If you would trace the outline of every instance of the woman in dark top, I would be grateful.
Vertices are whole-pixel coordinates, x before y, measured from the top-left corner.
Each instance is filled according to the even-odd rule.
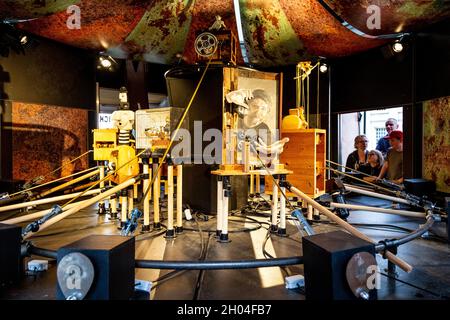
[[[367,149],[368,141],[367,137],[364,135],[359,135],[355,137],[354,143],[355,151],[349,154],[349,155],[346,162],[346,171],[350,171],[350,169],[358,170],[359,171],[360,166],[366,164],[368,160],[368,153]]]

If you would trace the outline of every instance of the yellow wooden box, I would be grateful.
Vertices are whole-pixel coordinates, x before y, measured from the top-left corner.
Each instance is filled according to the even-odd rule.
[[[93,138],[94,142],[93,144],[94,156],[94,160],[99,161],[105,161],[110,159],[110,155],[112,151],[116,148],[117,144],[117,129],[93,129]]]

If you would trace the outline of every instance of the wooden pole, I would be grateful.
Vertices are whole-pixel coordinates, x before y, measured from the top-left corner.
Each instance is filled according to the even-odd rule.
[[[304,200],[314,208],[318,210],[325,215],[331,220],[336,223],[355,236],[360,238],[371,243],[376,244],[377,242],[367,236],[334,214],[329,210],[324,207],[315,201],[295,187],[291,187],[289,190]],[[398,266],[403,270],[408,273],[412,271],[413,267],[389,251],[385,251],[384,256],[390,261]]]
[[[64,183],[60,185],[43,192],[38,195],[39,198],[42,198],[50,194],[63,189],[71,185],[88,178],[93,176],[99,173],[101,169],[97,169],[82,176],[69,181]]]
[[[153,174],[157,174],[156,175],[153,186],[154,198],[153,196],[154,214],[154,223],[155,227],[159,227],[160,223],[159,207],[160,191],[160,171],[156,172],[156,168],[154,173],[153,171]],[[158,164],[154,164],[154,168],[155,166],[157,169]]]
[[[173,199],[174,195],[173,176],[173,166],[174,165],[170,164],[167,167],[167,192],[168,198],[167,202],[168,210],[168,216],[167,229],[166,236],[171,237],[175,236],[174,235],[174,206]]]
[[[144,201],[143,206],[144,223],[144,227],[147,228],[150,224],[150,196],[151,192],[147,192],[143,200]],[[144,192],[146,191],[149,186],[150,181],[148,177],[145,177],[143,181],[143,188]],[[146,161],[143,165],[143,174],[145,175],[149,175],[149,165]]]
[[[44,216],[52,211],[52,209],[48,209],[40,211],[31,214],[27,214],[27,215],[2,221],[0,221],[0,223],[5,224],[18,224],[27,221],[35,220],[40,218]],[[83,201],[72,203],[66,206],[67,207],[64,208],[69,209],[78,205],[82,203],[84,200]]]
[[[15,210],[28,207],[33,206],[50,203],[74,198],[83,193],[81,192],[77,192],[79,193],[75,193],[64,195],[58,196],[50,198],[43,199],[26,202],[2,207],[0,207],[0,212]],[[86,196],[95,194],[100,193],[101,189],[93,189],[95,190],[90,190],[83,194],[83,196]]]
[[[177,189],[176,193],[177,205],[176,204],[177,210],[177,219],[176,223],[178,231],[180,231],[183,226],[183,218],[182,214],[183,214],[182,206],[183,186],[183,166],[181,165],[177,165]]]
[[[346,184],[344,184],[346,190],[365,195],[379,198],[392,201],[394,202],[406,204],[411,204],[406,200],[401,198],[389,196],[387,195],[381,194],[367,190],[366,190],[359,188]]]
[[[398,210],[382,208],[367,206],[366,206],[347,204],[336,203],[332,202],[331,204],[330,202],[330,207],[339,208],[344,208],[354,210],[360,210],[378,212],[382,213],[393,214],[411,217],[422,218],[426,218],[426,213],[424,212],[417,212],[402,210]]]
[[[73,207],[49,220],[43,223],[40,227],[38,232],[42,231],[65,218],[83,209],[92,205],[98,201],[107,197],[135,183],[137,179],[132,178],[104,192],[96,196],[84,201],[77,206]],[[37,233],[28,233],[23,239],[23,241],[27,239]]]

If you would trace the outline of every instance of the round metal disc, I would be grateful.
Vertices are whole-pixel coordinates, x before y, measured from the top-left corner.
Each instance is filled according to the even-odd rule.
[[[367,298],[360,295],[367,293],[372,289],[368,288],[369,277],[373,276],[373,268],[377,266],[377,262],[374,256],[367,252],[359,252],[352,256],[347,265],[346,270],[346,275],[347,281],[351,290],[357,298]]]
[[[196,52],[199,56],[205,57],[209,57],[213,55],[216,51],[218,47],[218,41],[217,37],[213,34],[208,32],[205,32],[201,34],[196,38],[194,47]]]
[[[57,267],[57,277],[60,288],[66,299],[81,300],[86,296],[94,280],[94,268],[92,262],[84,254],[76,252],[68,254],[62,258]]]

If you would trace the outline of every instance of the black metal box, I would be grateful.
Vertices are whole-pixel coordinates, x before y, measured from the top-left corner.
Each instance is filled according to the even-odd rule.
[[[134,291],[135,273],[135,239],[132,237],[127,237],[112,235],[92,235],[60,248],[57,253],[57,260],[58,264],[65,255],[74,252],[78,252],[83,254],[89,258],[94,267],[95,273],[93,283],[84,300],[129,300],[132,296]],[[57,299],[65,299],[58,283],[57,285]]]
[[[337,231],[333,232],[325,233],[304,237],[303,242],[304,272],[306,296],[306,300],[349,300],[356,299],[350,288],[346,279],[346,269],[348,262],[353,255],[359,252],[368,252],[374,255],[375,253],[373,244],[342,231]],[[370,295],[370,299],[376,298],[376,290],[371,290]]]
[[[21,248],[21,228],[14,225],[0,224],[0,284],[7,284],[17,282],[20,278],[21,273],[22,269]]]
[[[434,181],[430,180],[423,179],[417,178],[413,178],[415,179],[406,179],[404,180],[404,184],[406,192],[411,193],[418,196],[429,195],[435,193],[436,189],[436,184]]]

